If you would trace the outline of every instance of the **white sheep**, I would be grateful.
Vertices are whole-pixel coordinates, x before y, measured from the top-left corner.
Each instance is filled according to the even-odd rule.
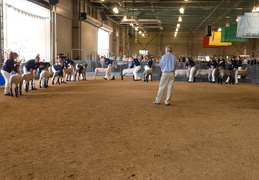
[[[175,71],[175,77],[180,76],[186,76],[186,78],[188,74],[188,70],[186,69],[178,69],[176,70]]]
[[[72,81],[70,80],[75,81],[75,69],[74,64],[70,64],[67,68],[64,68],[64,72],[66,76],[66,81]]]
[[[60,70],[56,70],[53,64],[52,69],[53,74],[52,77],[52,83],[54,86],[54,81],[57,76],[57,79],[56,84],[59,84],[60,86],[63,77],[62,76],[62,72]]]
[[[239,67],[238,70],[238,75],[242,77],[245,77],[246,75],[247,67],[246,69],[242,69],[242,67]]]
[[[21,96],[22,94],[22,84],[23,80],[22,75],[18,74],[15,74],[11,76],[9,80],[10,82],[10,93],[12,97],[13,95],[13,91],[12,84],[15,84],[15,93],[16,97],[18,97],[18,93],[20,93]]]
[[[194,77],[202,76],[206,76],[204,75],[208,76],[209,82],[210,80],[211,70],[207,69],[198,69],[196,72],[196,76]]]
[[[222,84],[223,79],[226,74],[226,72],[224,68],[223,67],[219,67],[218,70],[218,84]]]
[[[46,69],[44,69],[40,74],[39,82],[39,86],[40,88],[44,87],[47,88],[48,87],[48,83],[50,75],[49,71]]]
[[[78,81],[83,80],[86,80],[86,73],[87,63],[82,63],[84,64],[77,64],[76,66],[75,79],[76,81],[76,77],[78,74]],[[81,78],[82,75],[82,79]]]
[[[96,75],[99,73],[106,73],[107,69],[108,68],[95,68],[95,73],[94,71],[93,79],[96,80]],[[108,78],[108,80],[109,80],[109,79]]]
[[[24,84],[24,88],[27,93],[29,89],[29,82],[32,81],[32,77],[33,78],[30,72],[23,74],[22,77]]]
[[[128,69],[123,69],[121,76],[121,80],[123,80],[123,76],[125,76],[127,74],[132,74],[133,75],[134,70],[134,68],[126,68]],[[133,76],[133,80],[134,80],[134,76]]]
[[[150,68],[147,64],[145,67],[144,65],[143,79],[144,82],[148,82],[150,76],[150,78],[151,82],[152,80],[152,67]]]

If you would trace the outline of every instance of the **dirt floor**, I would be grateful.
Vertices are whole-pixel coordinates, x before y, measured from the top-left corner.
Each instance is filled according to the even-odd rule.
[[[191,83],[177,81],[174,85],[172,102],[171,106],[153,104],[158,88],[159,81],[145,83],[132,81],[132,77],[126,77],[123,82],[117,77],[115,81],[105,81],[98,75],[96,82],[89,76],[87,81],[75,82],[59,85],[52,85],[47,89],[39,89],[35,91],[30,91],[17,98],[3,96],[3,86],[0,86],[0,180],[25,180],[29,179],[44,180],[61,180],[65,179],[90,180],[122,180],[126,179],[143,180],[238,180],[257,180],[259,176],[259,86],[251,84],[227,85],[212,84],[203,82]]]

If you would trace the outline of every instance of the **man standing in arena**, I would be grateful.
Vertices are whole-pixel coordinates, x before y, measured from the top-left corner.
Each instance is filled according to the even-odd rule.
[[[166,87],[167,85],[167,93],[166,100],[164,101],[166,106],[169,106],[172,93],[172,90],[173,84],[175,80],[175,72],[177,65],[177,59],[172,53],[172,49],[170,46],[166,46],[165,51],[166,54],[162,56],[159,66],[161,67],[162,75],[160,81],[158,92],[155,101],[152,103],[156,104],[160,104],[160,102],[162,99]]]

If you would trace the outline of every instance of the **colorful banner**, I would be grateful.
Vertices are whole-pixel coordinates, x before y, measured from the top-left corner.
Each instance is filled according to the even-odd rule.
[[[232,43],[226,42],[221,42],[221,32],[219,31],[213,31],[209,41],[209,45],[220,46],[227,46],[232,45]]]
[[[215,46],[209,45],[209,41],[211,36],[204,36],[203,39],[203,48],[217,48],[221,46]]]
[[[222,31],[221,32],[221,42],[248,42],[248,39],[246,38],[242,38],[236,37],[237,29],[237,24],[233,24],[228,26],[222,27],[221,26]]]

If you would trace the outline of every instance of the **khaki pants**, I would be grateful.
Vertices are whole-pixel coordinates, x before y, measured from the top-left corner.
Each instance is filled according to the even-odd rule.
[[[171,97],[172,93],[172,90],[173,84],[175,80],[175,72],[170,72],[166,73],[162,73],[162,75],[160,81],[159,87],[156,99],[155,101],[158,103],[162,100],[163,95],[166,88],[167,85],[167,94],[165,102],[165,104],[169,104],[170,102]]]

